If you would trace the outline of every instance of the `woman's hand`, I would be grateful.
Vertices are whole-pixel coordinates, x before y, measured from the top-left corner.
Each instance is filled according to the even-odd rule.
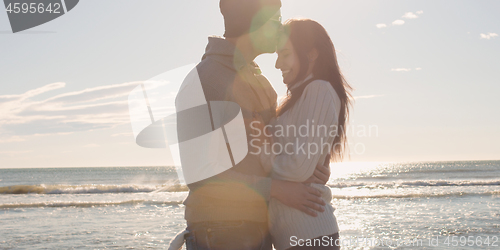
[[[271,189],[271,197],[275,198],[283,203],[283,204],[301,211],[313,217],[317,217],[317,212],[325,212],[324,207],[326,204],[321,198],[321,192],[317,189],[309,186],[303,183],[294,182],[277,180],[272,180]]]

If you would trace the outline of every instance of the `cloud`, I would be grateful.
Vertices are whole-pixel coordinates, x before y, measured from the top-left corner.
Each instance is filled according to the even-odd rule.
[[[115,137],[124,136],[128,137],[132,137],[135,135],[132,133],[115,133],[117,134],[113,134],[110,136]]]
[[[481,33],[480,35],[480,39],[486,39],[488,40],[495,37],[498,37],[498,34],[494,33],[490,33],[492,32],[485,34]]]
[[[412,70],[411,68],[392,68],[391,71],[400,72],[408,72]],[[415,68],[416,71],[419,71],[423,69],[420,67]]]
[[[408,72],[412,70],[409,68],[392,68],[391,71],[402,72]]]
[[[414,19],[418,18],[418,15],[415,14],[411,12],[406,12],[408,13],[404,13],[406,14],[401,17],[403,18],[410,19]]]
[[[105,114],[122,113],[128,110],[128,101],[114,101],[116,102],[111,102],[99,104],[93,104],[73,106],[55,106],[45,104],[39,107],[30,106],[18,114],[25,116],[39,115],[56,116],[66,116],[69,114],[73,115],[71,116],[80,115]]]
[[[46,102],[55,103],[76,103],[97,101],[106,99],[119,98],[117,97],[127,96],[131,90],[135,88],[141,82],[132,82],[128,83],[117,84],[86,89],[81,91],[72,92],[63,94],[47,99]]]
[[[396,20],[392,22],[392,25],[402,25],[406,22],[403,20]]]
[[[402,18],[407,19],[416,19],[420,16],[419,15],[423,14],[423,11],[421,10],[414,13],[412,12],[406,12],[402,17]],[[400,19],[398,19],[392,22],[393,27],[394,26],[400,26],[405,24],[405,21]],[[381,28],[386,28],[387,26],[387,25],[383,23],[378,23],[380,24],[376,24],[376,27],[380,29]]]
[[[19,98],[23,100],[26,99],[45,93],[50,91],[60,89],[65,87],[66,85],[65,83],[61,82],[57,82],[55,83],[49,84],[42,87],[27,91],[27,92],[23,94],[18,96]]]
[[[57,82],[59,83],[54,83],[46,85],[42,87],[31,90],[19,95],[8,95],[0,96],[0,114],[6,114],[6,111],[14,111],[22,109],[26,106],[26,100],[36,96],[47,92],[65,87],[65,83],[61,83]]]
[[[366,95],[364,96],[355,96],[354,98],[355,100],[362,99],[368,99],[378,97],[384,96],[382,95]]]
[[[82,147],[89,148],[93,148],[100,147],[100,145],[96,144],[88,144]]]
[[[70,92],[53,96],[41,101],[32,99],[37,96],[58,89],[63,89],[67,84],[58,81],[26,92],[18,95],[6,95],[0,96],[0,143],[21,141],[25,140],[25,136],[68,133],[98,129],[109,128],[130,122],[128,110],[128,94],[142,82],[133,82],[109,85],[90,88],[80,91]]]
[[[0,137],[0,143],[4,143],[19,142],[26,141],[26,139],[20,136],[5,136],[5,138]]]
[[[27,150],[25,151],[0,151],[0,155],[6,155],[13,156],[23,154],[34,152],[31,150]]]

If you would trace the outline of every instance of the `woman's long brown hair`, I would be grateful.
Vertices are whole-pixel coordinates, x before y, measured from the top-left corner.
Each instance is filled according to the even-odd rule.
[[[330,161],[342,161],[345,152],[348,148],[346,133],[346,126],[349,115],[349,110],[352,104],[352,87],[348,84],[340,70],[337,60],[335,48],[331,39],[324,27],[314,20],[308,19],[290,19],[285,22],[284,27],[285,37],[290,40],[300,61],[300,70],[295,80],[288,85],[288,90],[287,95],[278,109],[277,113],[279,117],[292,107],[300,98],[304,90],[308,83],[302,84],[298,87],[290,90],[292,86],[301,82],[305,79],[309,66],[308,53],[315,49],[317,50],[318,54],[312,73],[315,80],[324,80],[329,82],[335,90],[341,101],[341,107],[340,111],[337,131],[337,135],[334,140],[330,154],[331,156]]]

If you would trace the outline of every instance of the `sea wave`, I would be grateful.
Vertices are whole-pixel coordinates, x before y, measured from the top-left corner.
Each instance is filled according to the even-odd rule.
[[[500,186],[500,180],[495,180],[482,181],[460,180],[451,180],[453,181],[445,180],[426,180],[404,181],[380,182],[354,182],[356,181],[348,182],[340,182],[332,183],[328,184],[329,187],[334,188],[363,187],[370,188],[387,188],[410,187],[416,187],[439,186]]]
[[[162,201],[140,200],[129,200],[127,201],[120,201],[112,202],[108,201],[96,202],[77,202],[73,201],[65,202],[49,202],[27,203],[20,203],[4,204],[0,204],[0,209],[30,208],[53,207],[94,207],[99,206],[122,205],[135,205],[139,204],[152,205],[177,205],[182,203],[182,201]]]
[[[461,191],[433,193],[385,193],[363,194],[357,195],[359,194],[332,194],[333,199],[348,199],[346,200],[355,199],[370,199],[368,198],[376,199],[380,199],[403,198],[432,198],[447,197],[468,196],[472,196],[495,195],[500,195],[500,189],[495,191],[473,192],[463,192]]]
[[[95,185],[91,184],[87,185],[46,185],[43,184],[39,185],[20,185],[0,187],[0,194],[93,194],[116,193],[133,193],[156,192],[158,191],[163,192],[179,192],[188,191],[187,186],[178,184],[154,186],[155,185]]]
[[[405,169],[404,171],[408,173],[428,173],[432,174],[441,173],[473,173],[475,172],[480,173],[484,173],[485,171],[496,172],[500,171],[500,168],[497,166],[484,166],[480,168],[470,168],[470,165],[469,168],[459,168],[455,167],[443,168],[415,168]]]

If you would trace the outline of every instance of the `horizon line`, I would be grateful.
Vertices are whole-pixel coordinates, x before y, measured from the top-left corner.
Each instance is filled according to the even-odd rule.
[[[500,161],[500,159],[496,159],[494,160],[491,159],[487,160],[435,160],[413,161],[356,161],[336,162],[332,162],[329,164],[342,164],[365,163],[375,163],[379,164],[398,163],[410,164],[413,163],[426,163],[449,162],[472,162],[477,161],[481,162],[490,161]],[[63,168],[67,169],[74,168],[134,168],[149,167],[153,168],[164,167],[171,167],[176,168],[172,165],[163,165],[149,166],[145,166],[90,166],[68,167],[1,167],[0,165],[0,169],[42,169],[40,168],[49,169],[56,169]]]

